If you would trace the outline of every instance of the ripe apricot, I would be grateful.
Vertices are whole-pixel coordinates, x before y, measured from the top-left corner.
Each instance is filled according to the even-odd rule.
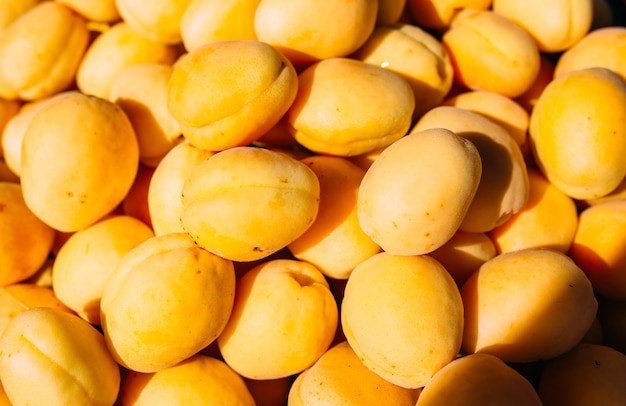
[[[242,146],[221,151],[196,166],[183,185],[181,221],[184,229],[198,245],[224,258],[242,262],[262,259],[285,247],[305,232],[315,220],[319,209],[320,184],[315,174],[307,165],[284,154],[256,147]]]
[[[441,264],[428,255],[414,256],[401,256],[382,252],[367,259],[357,266],[348,278],[341,307],[341,324],[348,343],[367,368],[389,382],[407,388],[418,388],[427,384],[436,372],[454,359],[460,349],[463,333],[463,306],[458,288],[452,278]]]
[[[479,153],[473,143],[445,129],[438,128],[415,132],[398,140],[383,150],[367,171],[359,188],[357,204],[358,219],[363,230],[386,252],[399,255],[418,255],[428,253],[438,248],[450,239],[459,228],[479,186],[482,167]],[[445,158],[439,155],[441,151],[446,151]]]
[[[0,377],[6,393],[13,404],[86,404],[106,406],[113,405],[118,395],[120,384],[120,373],[119,366],[108,351],[101,333],[87,322],[75,315],[61,310],[45,307],[37,307],[25,311],[16,316],[8,325],[0,341]]]
[[[561,252],[549,249],[530,248],[498,255],[485,263],[466,281],[461,290],[465,312],[465,325],[462,349],[465,354],[484,353],[495,355],[506,362],[526,363],[556,357],[572,349],[584,336],[596,317],[597,303],[590,281],[574,261]]]
[[[329,347],[334,337],[338,321],[338,308],[322,273],[315,267],[307,262],[285,259],[278,259],[264,262],[244,274],[237,282],[234,307],[230,318],[223,331],[218,338],[219,351],[227,364],[244,377],[255,379],[275,379],[299,373],[312,365]]]
[[[535,160],[549,181],[566,194],[576,199],[588,199],[601,197],[613,191],[622,181],[626,174],[626,162],[623,158],[626,154],[626,85],[615,72],[604,68],[593,67],[570,72],[556,78],[544,89],[531,114],[529,132]]]

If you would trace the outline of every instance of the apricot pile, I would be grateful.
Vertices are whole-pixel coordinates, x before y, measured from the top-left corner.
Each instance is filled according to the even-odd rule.
[[[241,0],[0,0],[0,405],[215,405],[302,406],[325,405],[626,405],[626,28],[624,3],[606,0]]]

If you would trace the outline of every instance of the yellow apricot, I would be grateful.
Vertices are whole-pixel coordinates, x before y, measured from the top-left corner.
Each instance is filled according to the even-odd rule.
[[[596,293],[607,298],[617,300],[626,300],[626,261],[623,255],[623,251],[626,246],[626,233],[624,229],[626,222],[626,200],[619,199],[594,205],[583,210],[580,214],[577,228],[569,254],[572,259],[583,269],[591,281]]]
[[[315,220],[319,209],[320,185],[315,173],[306,165],[282,153],[255,147],[242,146],[218,152],[209,159],[197,165],[185,182],[182,191],[183,208],[181,218],[183,228],[198,245],[220,256],[236,261],[252,261],[266,257],[290,244],[310,227]]]
[[[181,193],[185,182],[195,167],[202,162],[211,157],[214,153],[203,149],[197,148],[187,142],[182,142],[171,149],[158,164],[150,181],[148,192],[148,205],[152,226],[156,235],[162,235],[174,232],[185,232],[180,220],[183,207],[182,197]]]
[[[59,300],[51,288],[30,283],[16,283],[0,288],[0,337],[8,325],[18,314],[29,309],[40,307],[48,307],[67,312],[73,314],[74,312]]]
[[[337,279],[347,279],[353,268],[361,262],[382,249],[361,229],[357,214],[357,198],[359,187],[365,171],[353,164],[345,158],[339,157],[317,155],[300,160],[305,164],[316,174],[320,183],[320,204],[318,214],[312,225],[299,237],[288,246],[289,251],[297,258],[311,263],[327,276]]]
[[[117,362],[128,369],[140,372],[154,372],[176,364],[193,355],[214,341],[222,331],[231,314],[235,289],[235,275],[232,262],[216,256],[194,244],[184,232],[151,237],[126,253],[108,279],[102,293],[100,306],[101,312],[100,318],[107,346]]]
[[[445,366],[435,374],[431,381],[425,386],[417,401],[416,406],[441,405],[456,405],[460,404],[490,406],[508,405],[531,406],[541,406],[541,401],[535,389],[527,379],[496,356],[482,353],[476,353],[459,357]]]
[[[8,325],[0,341],[0,377],[6,393],[13,404],[64,404],[83,404],[107,406],[113,405],[119,392],[120,380],[119,366],[113,359],[108,351],[101,333],[87,322],[77,316],[61,310],[45,307],[28,309],[16,316]]]
[[[234,305],[231,317],[217,340],[221,354],[227,364],[244,377],[255,379],[275,379],[299,373],[312,365],[329,347],[334,337],[338,322],[338,308],[323,274],[314,266],[306,262],[296,260],[278,259],[267,261],[246,272],[237,282]]]
[[[117,22],[121,18],[117,9],[116,0],[55,0],[55,1],[72,9],[89,21],[110,23]]]
[[[167,152],[182,140],[182,134],[180,126],[170,112],[168,106],[167,90],[173,67],[165,64],[147,63],[127,66],[114,75],[109,92],[109,100],[119,105],[127,115],[135,132],[139,146],[140,160],[144,164],[154,168]]]
[[[528,90],[538,75],[540,63],[540,55],[537,45],[531,36],[513,21],[491,10],[464,9],[455,15],[450,27],[443,35],[442,42],[446,46],[451,58],[457,83],[472,90],[483,90],[490,91],[510,97],[516,97]]]
[[[426,255],[415,256],[393,255],[384,251],[367,259],[355,268],[347,281],[341,306],[341,324],[348,343],[367,368],[389,382],[407,388],[418,388],[424,386],[436,372],[456,357],[460,349],[463,333],[463,307],[458,288],[451,276],[439,262]]]
[[[153,236],[152,230],[144,223],[132,217],[123,215],[116,215],[103,220],[71,235],[59,250],[53,265],[52,273],[54,292],[63,303],[72,309],[82,318],[94,325],[100,325],[100,299],[106,282],[117,266],[119,261],[131,249]]]
[[[79,16],[62,4],[52,1],[44,1],[32,7],[3,30],[0,40],[0,98],[31,100],[52,95],[68,88],[72,83],[79,65],[88,46],[89,34],[85,19]]]
[[[408,81],[411,86],[415,100],[415,106],[412,117],[418,117],[439,104],[450,90],[453,82],[453,70],[449,55],[439,40],[429,33],[416,25],[401,23],[390,26],[378,26],[370,36],[363,46],[358,49],[351,57],[382,67],[396,73]]]
[[[178,364],[165,368],[153,373],[141,373],[134,371],[130,371],[122,383],[120,394],[121,406],[150,406],[160,404],[175,404],[217,406],[254,406],[255,403],[241,376],[240,376],[221,360],[200,354],[196,354]]]
[[[173,64],[177,57],[177,51],[173,46],[148,39],[131,28],[124,20],[113,25],[95,38],[85,53],[76,73],[76,85],[81,92],[103,98],[108,100],[112,81],[116,74],[126,66],[141,63]]]
[[[489,10],[492,4],[492,0],[449,0],[445,1],[437,0],[407,0],[407,8],[410,15],[418,25],[427,29],[434,29],[438,31],[446,31],[458,13],[464,9],[481,10]]]
[[[421,389],[407,389],[391,383],[369,370],[346,341],[342,341],[331,348],[322,355],[315,364],[300,374],[297,378],[297,384],[292,385],[288,397],[288,405],[309,406],[322,404],[335,405],[341,404],[367,406],[374,406],[384,404],[402,406],[414,406]]]
[[[498,253],[508,252],[526,248],[551,248],[567,254],[574,238],[578,224],[578,212],[574,200],[562,192],[548,181],[541,172],[535,169],[528,168],[529,190],[528,200],[525,206],[511,217],[504,223],[491,230],[488,234],[494,243]]]
[[[105,100],[75,91],[46,105],[33,118],[24,136],[22,145],[21,182],[25,202],[35,215],[55,229],[68,232],[79,230],[95,222],[114,209],[124,198],[133,183],[138,167],[138,145],[133,129],[127,117],[120,107]]]
[[[571,71],[593,67],[603,67],[612,71],[618,75],[626,83],[626,27],[618,26],[610,26],[597,29],[591,31],[579,41],[564,51],[555,64],[554,77],[559,77]]]
[[[623,383],[623,378],[626,374],[626,355],[608,346],[593,344],[581,344],[557,358],[549,361],[542,367],[538,385],[538,391],[544,406],[566,405],[579,406],[594,404],[603,405],[619,405],[626,402],[626,387]]]
[[[457,135],[471,142],[477,148],[482,164],[482,172],[477,190],[466,213],[460,226],[460,230],[472,232],[486,232],[505,222],[511,215],[519,211],[527,203],[529,186],[525,162],[520,147],[509,133],[502,127],[482,115],[460,107],[444,106],[439,106],[424,114],[411,131],[412,133],[434,128],[445,128],[453,132]]]
[[[493,0],[492,9],[493,11],[510,19],[520,26],[536,40],[539,50],[545,53],[554,53],[565,51],[585,36],[591,27],[593,16],[593,2],[588,0],[566,0],[552,1],[548,3],[536,0],[522,2],[514,0]]]
[[[135,30],[150,40],[166,44],[176,44],[182,41],[180,29],[181,20],[185,11],[191,2],[191,0],[116,0],[115,3],[120,15],[125,22]]]
[[[33,275],[43,265],[51,251],[55,235],[54,230],[40,219],[29,209],[24,200],[20,183],[0,182],[0,236],[0,287],[22,281]]]
[[[441,105],[462,108],[482,115],[504,128],[513,138],[523,151],[527,142],[527,134],[529,122],[529,113],[515,100],[497,93],[486,91],[477,90],[475,91],[467,91],[448,98],[442,101]]]
[[[432,128],[428,130],[415,132],[398,140],[381,152],[365,174],[358,192],[357,206],[359,223],[364,231],[385,251],[399,255],[418,255],[428,253],[440,247],[453,236],[461,224],[479,187],[482,165],[478,151],[472,142],[443,128]]]
[[[255,13],[254,28],[258,39],[275,47],[297,66],[307,65],[325,59],[348,56],[364,43],[372,32],[376,23],[378,10],[378,0],[325,0],[307,1],[261,0]]]
[[[317,153],[344,156],[359,155],[390,144],[405,135],[409,131],[414,105],[414,99],[412,90],[408,83],[398,75],[383,68],[362,61],[346,58],[334,58],[321,61],[309,67],[298,76],[298,95],[287,113],[288,124],[293,137],[306,148]]]
[[[597,304],[591,284],[583,271],[566,255],[558,251],[542,248],[530,248],[498,255],[485,263],[466,281],[461,290],[465,312],[465,327],[462,349],[465,354],[484,353],[495,355],[506,362],[524,363],[553,358],[570,350],[583,338],[596,317]]]
[[[214,41],[231,40],[257,40],[254,28],[254,21],[256,9],[261,0],[192,0],[184,12],[181,22],[181,34],[183,45],[188,52]]]
[[[259,138],[277,123],[287,110],[296,96],[298,84],[297,74],[292,64],[276,49],[263,42],[248,40],[232,40],[211,42],[186,54],[175,66],[168,86],[168,103],[171,113],[180,124],[185,138],[197,147],[213,151],[221,151],[232,147],[247,145]]]
[[[626,175],[626,162],[623,158],[626,154],[626,84],[613,72],[605,68],[586,68],[565,74],[553,80],[544,90],[531,113],[529,131],[533,154],[537,163],[548,180],[566,194],[576,199],[586,199],[602,197],[617,188]]]
[[[475,233],[458,230],[445,244],[428,254],[441,263],[454,279],[458,286],[461,286],[472,274],[478,270],[483,263],[495,257],[496,253],[496,248],[493,242],[486,233],[479,232]]]

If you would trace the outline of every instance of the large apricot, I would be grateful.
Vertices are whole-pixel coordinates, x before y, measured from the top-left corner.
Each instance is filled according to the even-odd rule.
[[[131,124],[126,115],[119,106],[103,99],[74,91],[64,97],[58,98],[41,109],[33,118],[24,136],[22,145],[21,168],[21,182],[25,202],[35,215],[55,229],[67,232],[76,231],[94,223],[121,203],[133,183],[137,171],[139,159],[137,140]]]
[[[588,199],[601,197],[613,191],[622,181],[626,174],[626,162],[623,158],[626,154],[626,85],[617,74],[606,68],[593,67],[570,72],[557,77],[544,89],[531,114],[529,129],[531,144],[536,162],[551,183],[568,195],[576,199]]]
[[[183,228],[198,245],[220,256],[236,261],[252,261],[266,257],[290,244],[309,228],[315,220],[319,209],[320,185],[316,175],[308,166],[284,154],[256,147],[241,146],[216,153],[209,159],[197,165],[185,182],[182,191],[183,197],[181,219]]]
[[[149,373],[174,365],[195,354],[214,341],[222,331],[231,314],[235,289],[235,275],[232,262],[219,257],[199,247],[191,241],[185,233],[172,233],[162,236],[156,236],[148,239],[125,254],[107,281],[102,293],[100,307],[101,312],[100,319],[107,346],[116,361],[130,370]]]
[[[415,132],[398,140],[383,150],[365,174],[358,192],[357,209],[359,222],[363,230],[385,251],[399,255],[418,255],[428,253],[440,247],[451,238],[459,228],[478,189],[481,176],[482,165],[479,153],[473,143],[445,129],[437,128]]]
[[[524,363],[553,358],[565,353],[579,343],[594,321],[598,305],[590,282],[582,270],[566,254],[550,249],[530,248],[498,255],[485,263],[466,281],[461,290],[465,312],[465,325],[462,349],[465,354],[484,353],[495,355],[506,362]]]
[[[341,324],[347,341],[366,367],[389,382],[407,388],[418,388],[427,384],[436,372],[454,359],[460,350],[463,333],[463,306],[458,288],[451,276],[440,263],[427,255],[415,256],[400,256],[383,252],[370,257],[355,268],[348,279],[341,307]]]
[[[197,147],[213,151],[220,151],[231,147],[247,145],[259,138],[279,121],[294,100],[298,86],[297,74],[292,64],[276,49],[264,42],[249,40],[213,41],[186,54],[175,66],[168,87],[168,103],[171,113],[180,124],[185,138]]]

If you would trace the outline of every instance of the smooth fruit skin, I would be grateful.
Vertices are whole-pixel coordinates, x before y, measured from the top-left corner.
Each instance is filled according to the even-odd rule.
[[[358,216],[362,228],[384,251],[397,255],[419,255],[434,251],[450,239],[459,228],[476,193],[481,177],[482,165],[478,150],[471,142],[443,128],[438,128],[415,132],[398,140],[382,151],[367,171],[359,189],[357,204]],[[443,156],[440,151],[447,151]]]
[[[97,406],[109,406],[114,404],[118,394],[121,380],[119,366],[108,351],[101,333],[87,322],[75,315],[58,309],[40,307],[24,311],[15,317],[9,324],[0,341],[0,378],[8,396],[13,404],[87,404]]]
[[[128,117],[118,105],[97,97],[85,95],[77,91],[72,91],[48,104],[33,117],[22,142],[21,181],[25,203],[40,219],[59,231],[70,232],[79,230],[92,224],[113,210],[124,198],[132,186],[138,169],[139,157],[138,145],[134,131]]]
[[[444,405],[457,406],[466,405],[497,406],[505,404],[519,406],[541,406],[541,401],[535,389],[527,379],[496,356],[482,353],[461,356],[442,368],[424,388],[415,406]]]
[[[453,279],[441,264],[427,255],[414,256],[394,255],[382,252],[364,261],[354,269],[347,281],[341,307],[341,325],[347,341],[367,368],[389,382],[407,388],[418,388],[427,384],[434,374],[456,357],[460,349],[463,332],[463,306],[457,286]]]
[[[610,69],[593,67],[574,71],[558,77],[548,84],[538,100],[532,112],[529,131],[534,158],[542,171],[551,183],[568,195],[576,199],[589,199],[601,197],[616,189],[626,174],[626,162],[623,158],[626,154],[626,84]]]
[[[567,352],[580,342],[594,321],[598,305],[590,282],[582,270],[565,254],[551,249],[531,248],[501,254],[486,262],[466,281],[461,290],[465,312],[465,326],[462,350],[465,354],[478,353],[492,354],[507,362],[525,363],[553,358]]]

